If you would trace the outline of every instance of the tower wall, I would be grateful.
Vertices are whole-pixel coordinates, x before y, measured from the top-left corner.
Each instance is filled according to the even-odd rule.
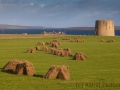
[[[112,20],[96,20],[95,25],[95,35],[100,36],[115,36],[114,29],[114,21]]]

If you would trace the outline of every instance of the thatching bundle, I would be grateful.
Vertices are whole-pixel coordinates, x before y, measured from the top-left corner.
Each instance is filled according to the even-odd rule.
[[[70,38],[66,37],[61,40],[72,40]]]
[[[74,56],[74,58],[72,59],[77,60],[86,60],[87,56],[80,52],[77,52]]]
[[[31,53],[31,49],[29,49],[28,48],[27,53]]]
[[[53,54],[54,50],[54,48],[49,48],[48,51]]]
[[[72,42],[76,42],[81,43],[85,42],[85,40],[81,40],[76,39],[69,41]]]
[[[44,46],[42,48],[43,51],[47,52],[49,50],[48,47]]]
[[[63,65],[64,66],[52,66],[44,76],[43,75],[44,78],[53,79],[57,78],[65,80],[70,80],[70,77],[68,67]]]
[[[58,49],[50,48],[49,52],[50,50],[50,54],[51,53],[54,55],[58,55],[58,56],[62,55],[63,51],[62,49]]]
[[[29,49],[28,48],[27,53],[34,53],[35,51],[35,49]]]
[[[38,42],[37,45],[45,45],[45,43],[43,42]]]
[[[59,56],[62,55],[63,50],[62,49],[58,49],[57,52],[56,56],[57,55]]]
[[[61,46],[60,42],[57,42],[59,46],[60,44]]]
[[[53,45],[55,46],[53,47],[58,48],[59,44],[58,45],[57,43]]]
[[[62,56],[67,57],[72,56],[71,50],[68,48],[64,49],[63,48],[62,55]]]
[[[54,55],[57,55],[58,51],[59,50],[54,50]]]
[[[103,39],[101,40],[99,41],[101,42],[105,42],[105,40]]]
[[[58,40],[56,39],[54,39],[53,42],[58,42]]]
[[[115,42],[113,39],[110,41]]]
[[[51,42],[47,42],[44,44],[49,45],[51,44]]]
[[[27,61],[25,61],[24,64],[25,67],[23,68],[25,69],[24,73],[29,76],[31,76],[35,75],[35,72],[33,64]]]
[[[68,67],[66,66],[60,66],[60,70],[59,73],[57,77],[60,79],[66,80],[70,80],[70,76]]]
[[[31,53],[34,53],[35,51],[35,49],[31,49]]]
[[[15,73],[16,69],[16,65],[19,64],[23,63],[22,62],[22,61],[15,59],[16,60],[12,60],[7,63],[3,68],[3,70],[4,70],[10,73]]]
[[[35,49],[36,50],[40,50],[40,46],[36,46]]]
[[[79,40],[77,39],[75,39],[75,42],[79,42]]]
[[[84,40],[79,40],[78,42],[82,43],[86,41]]]
[[[49,47],[48,52],[52,52],[50,51],[54,50],[54,48],[50,48]]]
[[[84,38],[82,41],[83,42],[85,42]]]
[[[15,73],[20,75],[24,74],[24,70],[25,72],[24,68],[24,66],[25,68],[24,63],[19,63],[21,64],[17,64],[16,67]]]
[[[113,40],[109,40],[106,42],[110,42],[110,43],[115,41]]]
[[[53,48],[51,51],[51,54],[54,54],[55,52],[55,50]]]
[[[71,40],[70,42],[75,42],[75,40]]]
[[[31,76],[35,75],[35,72],[33,64],[27,61],[24,62],[19,60],[13,60],[11,61],[10,61],[3,67],[3,71],[4,70],[8,72],[18,74],[22,74],[26,75]]]
[[[51,45],[51,46],[57,48],[59,48],[57,47],[61,44],[58,42],[54,43],[53,41]]]
[[[53,42],[51,42],[51,47],[54,47],[55,43]]]
[[[54,50],[54,54],[59,56],[62,55],[62,51],[64,50],[61,49],[56,49],[58,50]]]
[[[55,37],[53,37],[53,39],[58,39]]]
[[[74,39],[79,39],[76,37],[74,37]]]
[[[46,78],[52,79],[57,78],[57,76],[59,72],[59,66],[52,66],[48,71],[43,77]]]

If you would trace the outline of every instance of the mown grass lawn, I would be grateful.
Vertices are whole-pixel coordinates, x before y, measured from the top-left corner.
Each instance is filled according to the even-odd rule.
[[[83,43],[71,42],[68,40],[62,40],[65,36],[56,36],[57,40],[62,44],[58,47],[61,48],[70,48],[70,51],[71,49],[73,55],[77,52],[81,52],[88,56],[87,60],[83,61],[77,61],[72,59],[72,57],[65,57],[53,55],[51,53],[40,50],[32,54],[30,53],[26,53],[27,49],[33,48],[37,46],[37,42],[43,42],[52,41],[54,36],[31,35],[26,35],[28,36],[22,35],[0,35],[0,70],[0,89],[3,90],[120,90],[120,59],[119,61],[120,53],[120,38],[119,36],[111,37],[106,37],[88,36],[66,36],[69,38],[72,40],[76,37],[80,40],[85,40],[85,42]],[[36,73],[36,74],[38,76],[34,77],[23,75],[19,75],[7,73],[3,71],[3,67],[8,61],[18,59],[24,61],[26,60],[32,63],[33,63]],[[52,79],[45,79],[42,77],[48,70],[52,65],[65,65],[69,67],[70,75],[71,80],[65,81],[66,80]],[[98,42],[102,39],[107,40],[113,39],[115,42],[110,43],[104,42]],[[44,45],[46,46],[50,48],[50,45]],[[39,47],[42,48],[42,46]]]

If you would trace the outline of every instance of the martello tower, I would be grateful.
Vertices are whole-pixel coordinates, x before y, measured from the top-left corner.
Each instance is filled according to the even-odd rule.
[[[95,35],[100,36],[115,36],[114,29],[114,21],[112,20],[96,20],[95,25]]]

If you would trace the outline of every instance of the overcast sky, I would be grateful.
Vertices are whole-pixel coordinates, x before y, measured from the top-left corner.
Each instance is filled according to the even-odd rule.
[[[107,19],[114,20],[115,26],[120,26],[120,0],[0,0],[0,24],[20,25],[29,26],[38,26],[57,27],[73,27],[90,26],[94,26],[95,24],[95,20]]]

